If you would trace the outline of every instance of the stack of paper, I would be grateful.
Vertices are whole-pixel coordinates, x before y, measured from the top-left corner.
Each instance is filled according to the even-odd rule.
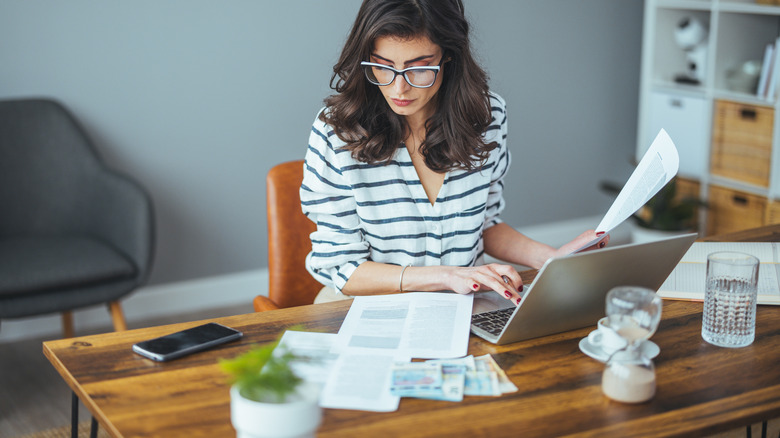
[[[399,363],[411,364],[411,358],[442,359],[465,356],[467,352],[473,296],[450,293],[408,293],[391,295],[355,297],[338,334],[329,334],[286,331],[280,342],[295,354],[307,358],[293,370],[303,378],[323,385],[319,403],[322,407],[386,412],[397,410],[401,396],[390,392],[394,366]],[[439,375],[446,370],[446,381],[451,387],[458,370],[443,363],[438,365]],[[439,392],[445,377],[440,375]]]
[[[673,299],[704,300],[706,284],[706,264],[708,254],[718,251],[734,251],[743,252],[759,258],[758,304],[769,304],[780,305],[780,243],[768,242],[695,242],[683,257],[678,265],[659,289],[658,294],[664,298]]]

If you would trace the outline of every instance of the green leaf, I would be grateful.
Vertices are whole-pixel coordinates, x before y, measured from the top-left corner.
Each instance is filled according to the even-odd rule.
[[[232,384],[237,386],[242,396],[255,401],[281,403],[296,390],[302,379],[293,373],[289,363],[296,359],[295,355],[287,350],[275,352],[279,345],[280,337],[277,340],[264,345],[258,345],[253,347],[248,351],[232,359],[219,359],[219,365],[221,370],[230,376]],[[299,330],[301,326],[296,326],[290,330]]]

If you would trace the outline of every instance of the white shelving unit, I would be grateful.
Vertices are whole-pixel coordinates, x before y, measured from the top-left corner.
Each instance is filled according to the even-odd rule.
[[[645,0],[638,136],[636,152],[638,161],[647,149],[661,126],[668,131],[680,151],[681,161],[679,176],[687,180],[698,181],[702,198],[707,199],[713,186],[753,196],[765,202],[764,223],[771,217],[780,218],[780,214],[770,215],[768,210],[780,204],[780,113],[777,99],[766,100],[749,93],[734,91],[729,88],[727,72],[751,60],[763,61],[766,44],[774,43],[780,33],[780,6],[758,4],[753,0]],[[719,122],[715,109],[718,101],[729,101],[754,109],[768,108],[774,111],[771,133],[772,143],[769,181],[766,186],[716,175],[711,172],[711,152],[713,145],[713,125]],[[687,55],[675,42],[674,33],[681,19],[694,17],[708,28],[706,67],[703,80],[697,85],[676,83],[675,76],[686,72]],[[706,210],[706,215],[717,215],[721,212],[716,208]],[[703,222],[701,229],[705,231],[707,222]]]

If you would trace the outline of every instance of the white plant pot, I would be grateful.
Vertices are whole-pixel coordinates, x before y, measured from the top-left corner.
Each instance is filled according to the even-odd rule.
[[[320,389],[318,385],[305,382],[299,388],[297,396],[293,396],[294,400],[283,403],[266,403],[247,399],[240,395],[238,388],[234,386],[230,388],[231,406],[231,421],[237,432],[237,438],[283,438],[314,437],[322,417],[322,411],[318,404],[319,393]]]
[[[645,243],[661,239],[675,236],[692,232],[690,231],[663,231],[641,227],[637,225],[633,225],[631,229],[631,237],[633,243]]]

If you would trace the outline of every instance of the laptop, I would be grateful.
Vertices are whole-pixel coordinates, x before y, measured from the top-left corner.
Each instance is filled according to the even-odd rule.
[[[594,325],[596,321],[605,315],[605,300],[607,292],[617,286],[628,285],[645,287],[657,291],[699,235],[692,233],[645,243],[636,243],[583,252],[549,259],[539,271],[532,284],[526,290],[518,306],[493,291],[476,293],[472,314],[471,332],[490,342],[501,345]]]

